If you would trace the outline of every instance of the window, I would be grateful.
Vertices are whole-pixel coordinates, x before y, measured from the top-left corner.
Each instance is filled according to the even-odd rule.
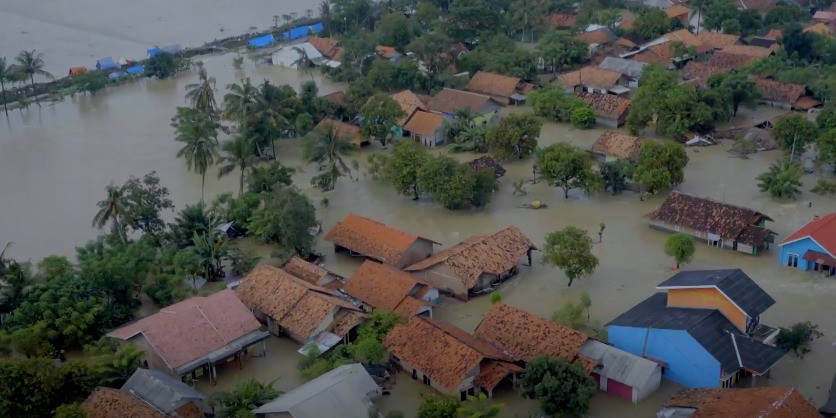
[[[787,266],[798,268],[798,262],[799,258],[798,254],[794,254],[790,253],[789,255],[788,253]]]
[[[417,380],[417,373],[416,369],[414,369],[412,370],[412,374],[411,376],[413,380]]]
[[[430,386],[431,385],[431,381],[425,374],[423,377],[423,383],[426,385]]]

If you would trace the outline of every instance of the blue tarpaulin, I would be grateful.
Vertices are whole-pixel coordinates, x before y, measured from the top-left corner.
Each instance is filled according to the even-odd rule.
[[[299,26],[283,33],[282,36],[289,40],[293,40],[305,37],[310,33],[317,33],[325,29],[323,23],[317,23],[312,25]]]
[[[153,47],[155,48],[148,49],[147,52],[148,58],[150,58],[154,56],[161,51],[160,50],[158,47],[157,47]]]
[[[105,70],[110,69],[118,67],[117,66],[116,62],[114,61],[112,57],[104,57],[106,58],[99,59],[96,64],[96,68],[99,70]]]
[[[126,69],[127,74],[142,74],[144,71],[144,67],[140,65],[136,66],[134,66]]]
[[[268,46],[275,42],[275,38],[272,34],[268,34],[257,38],[252,39],[248,41],[248,45],[258,48]]]
[[[167,52],[172,54],[176,54],[182,51],[182,50],[179,44],[170,45],[161,47],[154,46],[156,47],[147,50],[148,58],[151,58],[158,54],[160,51]]]
[[[111,73],[108,76],[109,79],[114,80],[121,78],[123,75],[124,77],[124,73],[120,71],[115,72]]]

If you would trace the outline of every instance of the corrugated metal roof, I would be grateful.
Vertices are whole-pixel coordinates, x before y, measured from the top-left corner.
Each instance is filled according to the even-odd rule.
[[[656,370],[660,366],[655,362],[640,357],[598,341],[590,339],[581,347],[579,353],[583,356],[589,358],[598,362],[601,366],[599,373],[602,377],[610,378],[617,381],[628,385],[628,386],[640,388],[646,385]]]
[[[206,399],[204,395],[182,382],[160,371],[140,368],[136,370],[123,386],[121,390],[129,392],[147,402],[157,409],[167,414],[192,401],[200,402]]]
[[[684,287],[694,287],[715,286],[750,317],[755,317],[763,313],[766,309],[775,304],[775,300],[770,296],[740,269],[725,269],[721,270],[697,270],[680,272],[658,285],[657,289]]]
[[[619,72],[632,78],[639,78],[641,75],[644,69],[648,64],[643,62],[621,58],[608,56],[600,63],[598,67],[604,69]]]

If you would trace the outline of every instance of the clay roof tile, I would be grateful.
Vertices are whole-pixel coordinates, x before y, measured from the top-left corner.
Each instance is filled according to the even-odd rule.
[[[594,153],[598,153],[606,155],[614,156],[621,159],[630,160],[636,160],[640,149],[644,142],[642,138],[613,131],[605,131],[596,141],[590,150]]]
[[[495,96],[509,98],[514,94],[520,81],[520,78],[507,76],[499,74],[482,71],[478,71],[467,84],[464,89],[473,92],[490,96]]]
[[[819,416],[815,407],[796,389],[783,387],[760,387],[741,389],[684,389],[676,393],[665,403],[665,407],[675,407],[695,409],[690,418],[724,417],[728,416],[774,418],[815,418]]]
[[[381,223],[355,214],[349,213],[342,221],[338,223],[325,235],[324,239],[342,247],[376,260],[389,264],[396,265],[409,248],[418,240],[428,240],[422,237],[397,230]]]

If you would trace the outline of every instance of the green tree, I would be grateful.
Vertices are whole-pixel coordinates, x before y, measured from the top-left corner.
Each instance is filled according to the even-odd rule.
[[[398,193],[405,195],[412,194],[416,201],[420,196],[421,190],[419,186],[418,173],[427,162],[429,154],[424,147],[413,141],[401,141],[395,145],[394,150],[390,156],[386,160],[383,170],[383,178],[394,186]]]
[[[174,55],[165,51],[160,51],[152,57],[147,60],[143,67],[145,76],[148,77],[156,77],[159,79],[163,79],[173,77],[177,71],[177,63]]]
[[[43,358],[27,359],[10,358],[0,360],[0,379],[4,384],[0,386],[0,417],[51,417],[59,406],[82,401],[91,393],[98,383],[99,375],[81,360],[69,360],[59,368],[52,360]]]
[[[739,13],[737,6],[729,0],[712,0],[706,9],[703,20],[703,24],[705,29],[717,31],[722,30],[726,33],[731,33],[723,29],[726,29],[724,25],[727,21],[737,21],[739,17]]]
[[[581,107],[587,107],[586,103],[582,100],[567,93],[557,85],[549,85],[532,92],[528,95],[528,102],[532,105],[535,115],[543,117],[556,122],[570,122],[574,110]]]
[[[574,40],[569,33],[555,30],[548,30],[538,41],[537,47],[546,63],[550,64],[553,74],[560,72],[564,67],[579,64],[587,58],[589,49],[585,43]]]
[[[476,396],[468,396],[466,401],[458,408],[458,418],[490,418],[499,417],[503,408],[503,404],[499,403],[491,403],[487,396],[483,393],[480,393]]]
[[[15,58],[16,64],[16,72],[27,75],[30,81],[32,89],[32,93],[35,97],[36,102],[41,108],[36,91],[34,80],[34,75],[40,75],[53,80],[54,76],[44,69],[45,65],[42,53],[38,53],[34,50],[28,51],[24,50]]]
[[[537,146],[537,140],[540,134],[542,123],[538,118],[530,114],[512,114],[502,120],[490,130],[487,137],[487,141],[489,152],[498,159],[507,159],[511,158],[522,159],[534,152]]]
[[[214,115],[217,111],[217,103],[214,95],[216,82],[215,78],[208,75],[203,65],[199,63],[198,77],[199,75],[199,82],[186,85],[186,100],[191,104],[194,109],[205,113]]]
[[[394,47],[397,51],[403,51],[406,46],[411,42],[415,35],[415,31],[412,21],[406,18],[403,13],[392,13],[384,16],[380,21],[375,31],[380,45],[386,45]]]
[[[645,68],[640,79],[640,86],[632,101],[626,123],[632,134],[639,134],[655,117],[656,121],[656,132],[662,135],[680,139],[685,133],[693,131],[706,132],[713,129],[713,125],[716,121],[717,113],[709,104],[704,102],[693,86],[687,85],[680,85],[677,74],[657,65],[652,65]]]
[[[95,359],[96,371],[101,376],[100,385],[116,388],[120,388],[136,370],[140,364],[144,353],[132,345],[129,344],[122,347],[111,354]]]
[[[791,350],[795,353],[797,357],[802,358],[811,351],[810,347],[810,343],[824,335],[818,329],[817,325],[813,324],[809,321],[805,321],[794,324],[788,328],[782,327],[776,338],[776,344],[780,347],[786,350]]]
[[[268,242],[275,242],[283,248],[294,251],[301,256],[308,256],[313,249],[313,236],[307,231],[316,225],[315,209],[308,198],[291,187],[274,190],[271,194],[265,196],[263,204],[254,213],[247,227],[250,233]]]
[[[229,120],[237,121],[239,125],[239,131],[243,132],[247,131],[249,119],[253,117],[258,101],[259,89],[253,85],[249,78],[242,79],[240,84],[232,83],[227,85],[227,91],[223,99],[224,103],[223,116]]]
[[[591,306],[591,299],[588,293],[585,291],[581,293],[580,303],[576,305],[570,301],[567,301],[560,310],[554,312],[552,316],[552,321],[569,327],[577,330],[581,330],[589,320],[589,309]]]
[[[253,410],[262,405],[279,397],[283,393],[273,388],[273,382],[264,384],[254,379],[249,379],[238,383],[233,391],[222,391],[214,393],[211,398],[212,405],[216,407],[216,416],[220,418],[235,418],[254,417]]]
[[[820,135],[816,138],[817,158],[817,163],[820,167],[826,164],[830,164],[836,166],[836,125]]]
[[[353,152],[355,148],[347,139],[340,135],[336,127],[327,125],[324,132],[314,131],[304,138],[302,143],[303,155],[307,161],[317,163],[321,173],[310,181],[323,192],[333,190],[339,177],[351,174],[351,170],[345,162],[344,158]]]
[[[253,166],[247,181],[248,185],[248,191],[252,193],[271,192],[274,188],[288,186],[292,184],[292,176],[294,170],[277,163],[264,166]]]
[[[669,187],[676,186],[684,181],[684,169],[689,159],[683,146],[672,141],[646,141],[640,149],[635,170],[633,175],[633,179],[646,187],[650,193]]]
[[[489,202],[493,192],[498,189],[494,175],[489,171],[477,172],[467,165],[447,156],[439,156],[435,157],[428,157],[423,165],[418,169],[417,176],[419,189],[427,193],[445,208],[450,209],[460,209],[469,203],[477,207],[485,206]]]
[[[7,313],[16,309],[24,299],[25,293],[33,283],[31,271],[29,263],[21,263],[13,259],[5,258],[5,252],[12,243],[7,243],[0,253],[0,281],[6,284],[0,291],[0,313]],[[46,274],[40,274],[41,277],[48,278]]]
[[[101,229],[110,222],[111,225],[111,232],[120,237],[123,241],[127,239],[123,221],[129,209],[130,203],[127,198],[126,193],[124,188],[115,186],[112,183],[106,187],[107,194],[107,198],[97,203],[99,210],[95,215],[92,222],[92,226],[96,228]]]
[[[192,289],[197,290],[196,279],[203,271],[201,265],[202,258],[194,247],[178,251],[173,260],[175,271],[177,277],[176,284],[180,286],[181,282],[180,278],[184,277],[192,279]],[[170,303],[179,296],[179,292],[175,289],[168,288],[164,289],[169,293],[166,295],[171,297]],[[157,291],[162,291],[162,288]]]
[[[613,195],[619,194],[626,189],[627,181],[632,175],[634,168],[632,164],[623,160],[612,161],[606,162],[600,166],[600,171],[601,177],[605,190],[610,190]]]
[[[569,279],[568,287],[572,284],[574,280],[592,273],[599,263],[598,259],[591,252],[592,241],[588,236],[586,231],[572,226],[569,226],[561,230],[546,235],[543,263],[562,269]]]
[[[498,291],[492,291],[490,295],[490,300],[491,304],[496,304],[501,302],[502,300],[502,296],[500,292]]]
[[[182,148],[177,152],[177,157],[185,159],[188,169],[193,170],[201,175],[201,202],[204,202],[205,178],[206,172],[215,162],[218,157],[217,148],[217,130],[215,122],[205,113],[195,111],[183,113],[184,118],[177,128],[177,133],[175,140],[184,144]]]
[[[417,412],[417,418],[458,418],[458,410],[460,406],[460,402],[455,397],[449,396],[442,396],[430,394],[424,397]]]
[[[166,227],[161,215],[164,210],[173,210],[174,204],[170,198],[168,189],[160,184],[160,179],[154,170],[140,178],[131,176],[121,188],[127,203],[125,210],[121,215],[124,222],[123,226],[153,236],[162,233]]]
[[[752,108],[757,105],[760,95],[758,87],[753,80],[749,79],[746,74],[734,72],[736,73],[720,73],[710,76],[707,81],[708,85],[715,89],[721,89],[729,98],[732,105],[732,116],[736,116],[740,103]]]
[[[3,102],[5,114],[8,116],[7,100],[6,93],[6,82],[13,82],[16,78],[16,68],[8,64],[5,57],[0,57],[0,92],[2,92]]]
[[[677,271],[682,263],[689,263],[693,258],[695,251],[695,243],[693,237],[690,236],[683,233],[675,233],[666,239],[664,250],[666,255],[673,257],[676,262],[676,267]]]
[[[228,249],[226,241],[218,239],[218,232],[214,230],[207,233],[201,234],[195,233],[192,238],[194,253],[196,257],[197,264],[205,275],[204,278],[208,281],[218,277],[224,277],[222,270],[222,260],[227,255]]]
[[[195,233],[201,235],[212,232],[221,222],[214,213],[208,212],[205,203],[201,202],[195,205],[188,205],[178,213],[175,217],[174,223],[169,225],[174,240],[180,248],[187,247],[193,245],[192,239]]]
[[[366,338],[356,340],[350,347],[350,352],[355,360],[363,363],[382,364],[387,358],[385,349],[382,343],[375,339]]]
[[[80,408],[79,404],[74,403],[72,404],[64,404],[59,406],[55,411],[54,418],[87,418],[86,413]]]
[[[772,131],[772,135],[783,149],[788,152],[796,152],[800,155],[806,146],[814,141],[817,134],[816,125],[802,116],[798,115],[788,115],[780,118],[775,122]]]
[[[538,170],[550,185],[562,188],[564,192],[564,197],[568,198],[568,191],[578,187],[588,193],[592,193],[599,189],[600,185],[598,178],[592,169],[590,160],[585,151],[563,142],[538,150],[536,154],[536,162]]]
[[[521,393],[524,398],[539,400],[541,410],[546,414],[552,416],[580,416],[587,412],[590,400],[596,392],[597,386],[592,378],[587,374],[579,363],[568,364],[564,359],[554,359],[544,356],[540,356],[529,362],[520,382]]]
[[[260,262],[261,257],[250,251],[244,249],[239,246],[234,246],[229,249],[227,257],[232,273],[238,276],[245,276]]]
[[[573,109],[570,117],[570,121],[572,125],[576,128],[581,129],[590,129],[595,125],[596,121],[595,113],[591,106],[586,105],[584,106],[580,106]]]
[[[251,139],[241,134],[239,134],[221,144],[221,148],[227,155],[221,156],[218,161],[226,164],[219,167],[218,177],[221,178],[233,172],[236,167],[240,169],[239,186],[239,196],[243,193],[245,180],[248,170],[259,160],[253,153],[253,147]]]
[[[107,76],[102,72],[98,71],[90,71],[85,73],[76,75],[72,77],[72,83],[78,91],[89,93],[91,95],[95,95],[95,93],[105,88],[107,84],[108,80]]]
[[[651,7],[646,9],[641,13],[637,17],[634,24],[634,31],[646,39],[654,39],[666,33],[671,31],[674,27],[672,19],[668,18],[664,11],[660,9]]]
[[[379,94],[371,97],[368,101],[362,108],[360,112],[362,119],[360,125],[362,133],[369,138],[374,138],[380,141],[381,145],[386,146],[388,140],[393,134],[392,128],[397,125],[397,121],[405,115],[402,109],[393,99],[388,96],[383,94]]]
[[[757,177],[759,191],[768,193],[774,198],[795,200],[801,193],[801,178],[803,174],[803,169],[800,164],[785,159],[771,164],[768,171]]]

